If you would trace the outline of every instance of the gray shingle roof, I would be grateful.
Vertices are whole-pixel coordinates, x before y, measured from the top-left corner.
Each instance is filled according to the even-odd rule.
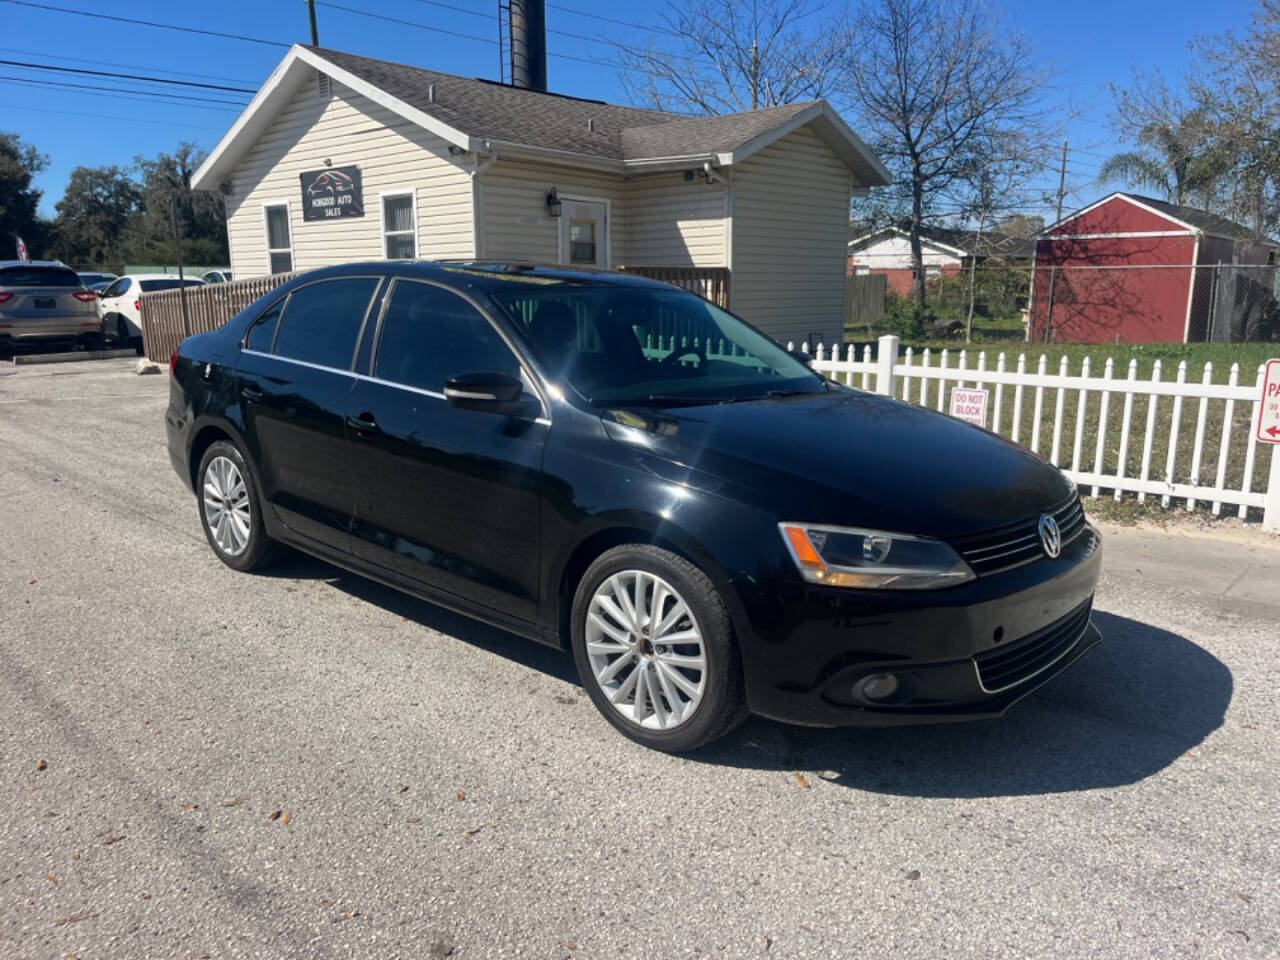
[[[786,122],[797,114],[813,106],[816,101],[807,101],[736,114],[669,119],[664,122],[628,128],[622,131],[623,158],[627,160],[664,157],[674,157],[708,153],[727,153]]]
[[[813,101],[730,115],[695,117],[622,106],[540,92],[363,57],[324,48],[311,48],[313,52],[413,107],[473,137],[618,160],[699,155],[730,151],[773,129],[813,105]],[[430,100],[429,87],[435,86],[435,102]]]
[[[1213,213],[1131,193],[1123,193],[1123,195],[1151,207],[1207,233],[1238,240],[1252,241],[1255,233],[1244,225]],[[1273,240],[1264,237],[1265,243],[1274,244]]]

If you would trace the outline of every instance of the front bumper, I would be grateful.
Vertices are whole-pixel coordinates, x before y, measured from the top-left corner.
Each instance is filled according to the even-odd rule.
[[[1018,568],[942,591],[879,592],[815,586],[794,581],[732,582],[730,604],[740,639],[749,705],[754,713],[788,722],[819,726],[879,726],[999,717],[1015,702],[1063,671],[1102,640],[1089,617],[1100,566],[1102,544],[1096,530],[1088,526],[1055,559],[1043,558]],[[873,702],[860,691],[866,677],[891,673],[899,682],[896,694]]]

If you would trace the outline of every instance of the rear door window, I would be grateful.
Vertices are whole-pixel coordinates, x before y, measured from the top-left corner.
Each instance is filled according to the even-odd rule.
[[[275,338],[275,353],[282,357],[342,370],[350,370],[356,345],[364,319],[379,282],[377,278],[343,278],[312,283],[294,290],[289,298]]]
[[[245,342],[245,348],[264,353],[271,352],[281,314],[287,298],[281,298],[264,312],[249,329]]]
[[[387,381],[441,393],[447,378],[466,373],[496,370],[520,378],[522,369],[511,349],[485,317],[465,299],[445,289],[424,283],[400,281],[396,285],[384,317],[375,357],[374,376]]]

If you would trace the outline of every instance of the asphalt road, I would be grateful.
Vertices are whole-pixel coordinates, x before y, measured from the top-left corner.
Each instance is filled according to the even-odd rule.
[[[127,361],[0,371],[0,958],[448,957],[1275,957],[1280,955],[1280,551],[1259,537],[1236,543],[1191,536],[1109,531],[1096,620],[1108,640],[1087,659],[995,724],[892,730],[809,731],[757,720],[697,756],[676,759],[630,745],[593,711],[565,657],[301,557],[269,575],[240,576],[215,561],[200,532],[193,501],[172,473],[162,442],[168,376],[134,377]]]

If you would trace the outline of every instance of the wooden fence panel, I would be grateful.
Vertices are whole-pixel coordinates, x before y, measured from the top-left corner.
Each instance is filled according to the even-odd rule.
[[[165,363],[184,337],[217,329],[254,301],[293,277],[294,273],[284,273],[219,284],[187,287],[184,292],[177,289],[145,293],[139,297],[145,354],[153,361]],[[189,326],[184,326],[181,298],[185,293]]]
[[[847,278],[846,325],[859,325],[874,329],[883,321],[885,299],[887,287],[887,277],[883,275],[855,275]]]

